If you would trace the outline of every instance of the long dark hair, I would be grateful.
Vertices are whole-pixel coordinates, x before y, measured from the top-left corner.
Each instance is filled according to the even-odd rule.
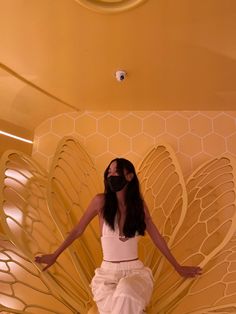
[[[105,199],[103,210],[103,217],[106,223],[114,230],[115,219],[118,209],[118,203],[116,193],[111,191],[107,181],[108,171],[110,166],[112,162],[117,161],[117,171],[119,175],[124,175],[124,169],[126,169],[127,173],[133,173],[133,177],[131,181],[127,183],[126,190],[125,198],[126,210],[126,216],[124,225],[123,232],[126,237],[134,237],[137,233],[140,235],[144,235],[146,227],[145,220],[144,205],[142,197],[140,192],[139,183],[134,166],[129,160],[122,158],[117,158],[112,160],[106,169],[104,173]]]

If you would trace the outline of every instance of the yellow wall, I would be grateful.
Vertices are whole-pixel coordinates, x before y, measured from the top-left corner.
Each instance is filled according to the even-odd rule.
[[[141,161],[147,151],[155,145],[162,142],[170,144],[174,150],[179,161],[185,176],[189,174],[199,165],[212,157],[219,156],[227,152],[236,157],[236,111],[228,111],[226,112],[216,111],[138,111],[128,112],[124,111],[96,112],[73,112],[59,115],[47,120],[38,127],[35,132],[35,143],[33,149],[33,157],[43,166],[48,169],[53,157],[58,141],[64,136],[71,135],[79,139],[96,163],[98,170],[102,173],[108,162],[113,158],[117,156],[122,156],[129,159],[136,165]]]

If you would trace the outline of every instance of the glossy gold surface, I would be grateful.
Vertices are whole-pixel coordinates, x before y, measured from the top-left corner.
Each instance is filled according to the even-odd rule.
[[[95,268],[101,261],[98,225],[96,221],[88,227],[86,234],[61,256],[55,266],[47,272],[41,272],[41,268],[33,261],[35,254],[50,252],[62,241],[84,211],[91,196],[102,189],[101,182],[95,166],[83,146],[73,137],[65,137],[59,142],[49,173],[42,169],[31,157],[16,151],[8,151],[2,157],[0,166],[1,206],[1,217],[2,227],[0,260],[1,264],[0,279],[1,312],[10,313],[75,313],[96,313],[96,308],[92,302],[89,284]],[[231,156],[226,154],[220,157],[213,157],[201,165],[185,180],[174,150],[168,144],[162,143],[151,148],[136,167],[143,193],[151,212],[152,218],[165,238],[171,250],[181,264],[188,265],[200,265],[203,269],[203,274],[199,278],[187,279],[180,278],[172,267],[153,245],[147,236],[140,241],[140,255],[146,265],[152,269],[155,281],[152,299],[147,311],[151,314],[162,313],[168,314],[235,313],[236,307],[235,299],[236,295],[235,283],[236,247],[235,237],[236,225],[236,160]]]

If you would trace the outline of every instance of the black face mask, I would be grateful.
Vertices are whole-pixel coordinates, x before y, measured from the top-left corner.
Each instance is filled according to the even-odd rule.
[[[125,178],[124,176],[109,176],[107,179],[108,184],[112,192],[117,192],[123,189],[127,183],[128,182]]]

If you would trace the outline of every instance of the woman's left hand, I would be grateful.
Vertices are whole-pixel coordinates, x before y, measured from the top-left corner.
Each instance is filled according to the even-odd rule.
[[[200,267],[192,266],[183,266],[179,265],[175,268],[176,270],[179,274],[181,276],[187,278],[192,278],[198,276],[202,274],[202,269]]]

